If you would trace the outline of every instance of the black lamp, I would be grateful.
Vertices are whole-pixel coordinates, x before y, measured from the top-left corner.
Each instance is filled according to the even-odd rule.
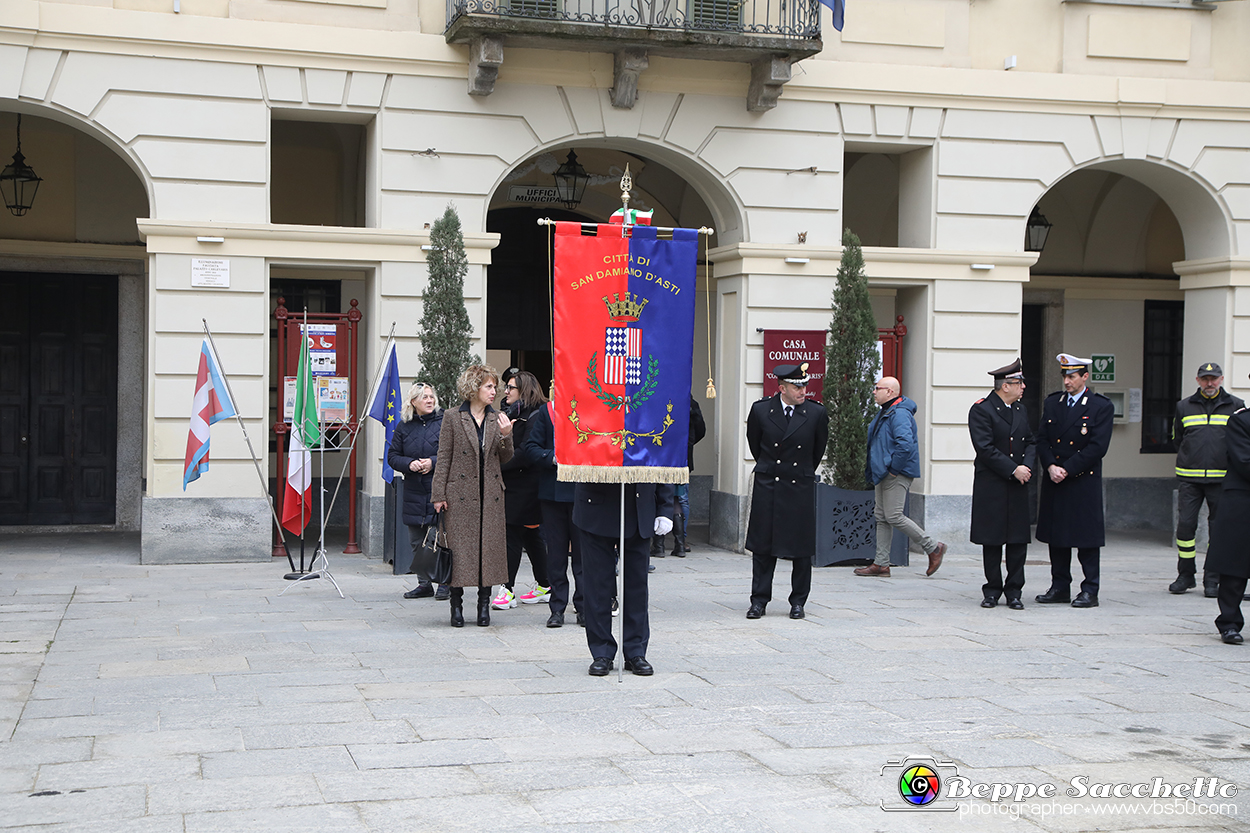
[[[574,151],[570,150],[565,162],[554,173],[555,186],[559,200],[570,210],[576,208],[582,200],[589,176],[585,170],[578,162]]]
[[[1026,251],[1039,253],[1043,251],[1052,225],[1035,206],[1026,225]]]
[[[0,174],[0,192],[3,196],[7,209],[15,216],[23,216],[30,210],[39,186],[42,180],[26,162],[21,150],[21,114],[17,115],[17,148],[10,165],[6,166]]]

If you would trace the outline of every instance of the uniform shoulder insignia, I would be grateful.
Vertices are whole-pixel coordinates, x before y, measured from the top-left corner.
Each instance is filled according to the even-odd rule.
[[[1092,395],[1103,399],[1110,402],[1109,398],[1102,394],[1096,391],[1091,391]]]
[[[1247,408],[1243,406],[1235,411],[1234,410],[1234,414],[1241,413],[1247,410]]]
[[[973,403],[976,404],[980,404],[985,401],[985,397],[983,397],[978,399]]]
[[[1048,395],[1046,399],[1049,399],[1057,397],[1066,396],[1066,393],[1063,391],[1057,391]]]

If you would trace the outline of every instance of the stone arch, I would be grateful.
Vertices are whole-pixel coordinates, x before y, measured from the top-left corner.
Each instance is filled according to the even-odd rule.
[[[1219,194],[1196,175],[1164,163],[1141,159],[1110,159],[1102,158],[1070,169],[1050,183],[1034,205],[1055,225],[1057,218],[1046,209],[1049,202],[1052,211],[1075,182],[1074,177],[1084,177],[1088,184],[1094,185],[1092,175],[1099,173],[1124,180],[1094,188],[1098,193],[1088,193],[1090,213],[1083,217],[1068,213],[1068,220],[1084,220],[1082,230],[1090,238],[1083,243],[1097,245],[1095,238],[1100,232],[1105,234],[1108,218],[1116,214],[1125,223],[1136,222],[1140,232],[1152,228],[1166,230],[1172,221],[1178,228],[1183,243],[1176,260],[1226,257],[1236,252],[1230,212]],[[1166,212],[1153,212],[1148,195],[1156,196],[1165,206]],[[1038,262],[1039,269],[1046,271],[1047,254],[1045,250]],[[1091,265],[1091,273],[1101,273],[1096,260]],[[1151,241],[1143,239],[1133,243],[1147,245]],[[1057,255],[1052,253],[1049,258],[1053,262]],[[1052,228],[1052,240],[1057,229]]]
[[[120,214],[126,214],[126,207],[133,208],[136,218],[155,214],[153,181],[141,159],[114,135],[88,120],[56,108],[0,97],[0,151],[6,164],[15,138],[12,129],[17,114],[22,115],[23,150],[28,162],[44,180],[37,200],[47,205],[47,197],[79,200],[84,196],[78,193],[79,188],[100,189],[86,196],[95,201],[101,212],[117,217],[117,206],[108,204],[110,199],[124,201]],[[92,225],[88,216],[87,225],[78,236],[79,242],[137,242],[139,238],[135,228],[133,241],[99,239],[99,223]],[[65,178],[67,174],[74,176],[67,195]],[[90,171],[77,170],[82,165],[97,165]],[[79,135],[91,141],[85,143],[77,142]],[[39,148],[41,131],[46,147]],[[41,207],[37,201],[35,212]]]

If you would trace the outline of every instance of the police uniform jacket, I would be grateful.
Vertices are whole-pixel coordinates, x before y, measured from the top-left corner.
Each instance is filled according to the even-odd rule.
[[[1210,524],[1210,541],[1204,569],[1231,576],[1250,577],[1250,471],[1250,411],[1240,410],[1229,418],[1225,433],[1227,456],[1227,472],[1223,480],[1223,494],[1219,511]]]
[[[573,522],[578,528],[599,536],[617,539],[621,530],[621,485],[614,483],[580,483],[575,484]],[[673,520],[673,508],[674,486],[667,484],[625,484],[626,507],[624,532],[627,539],[636,536],[647,539],[653,535],[655,518],[661,516]]]
[[[828,437],[828,419],[825,409],[819,404],[807,399],[795,407],[791,419],[787,421],[781,399],[779,394],[754,403],[748,415],[746,431],[748,445],[755,460],[753,493],[745,548],[753,553],[787,559],[812,557],[815,553],[815,520],[816,472],[826,449]]]
[[[1007,405],[995,391],[972,405],[968,418],[969,433],[975,453],[970,541],[977,544],[996,546],[1031,542],[1028,484],[1022,484],[1012,475],[1020,464],[1033,470],[1036,460],[1036,442],[1028,423],[1027,412],[1020,401]]]
[[[1066,391],[1052,393],[1044,402],[1037,449],[1041,481],[1037,539],[1058,547],[1102,547],[1105,543],[1105,524],[1101,478],[1101,463],[1109,447],[1115,409],[1109,399],[1086,388],[1076,405],[1068,407]],[[1049,465],[1062,466],[1069,474],[1059,485],[1052,482],[1047,472]]]
[[[1209,399],[1203,396],[1200,389],[1191,396],[1177,402],[1172,435],[1179,442],[1175,470],[1177,476],[1191,482],[1218,483],[1224,476],[1226,468],[1225,427],[1231,414],[1245,407],[1245,402],[1220,388],[1217,396]]]

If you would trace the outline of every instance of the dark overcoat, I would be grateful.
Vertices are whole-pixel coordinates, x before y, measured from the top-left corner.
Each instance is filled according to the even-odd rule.
[[[1109,447],[1113,423],[1114,407],[1108,398],[1087,389],[1075,406],[1067,407],[1067,394],[1061,391],[1051,394],[1044,402],[1037,449],[1041,478],[1039,511],[1036,535],[1038,540],[1059,547],[1102,547],[1105,543],[1105,524],[1101,477],[1102,461]],[[1067,471],[1067,477],[1059,484],[1052,483],[1047,471],[1049,465],[1058,465]]]
[[[432,503],[447,501],[445,524],[449,545],[453,552],[453,570],[450,585],[457,587],[489,586],[506,583],[508,578],[504,508],[504,485],[500,465],[513,457],[512,437],[500,437],[496,410],[487,406],[484,417],[484,458],[479,444],[476,426],[466,401],[459,409],[445,412],[439,439],[439,457],[434,473],[431,496]],[[479,469],[479,458],[485,463]]]
[[[534,416],[545,405],[534,409],[518,409],[508,415],[514,419],[512,439],[515,455],[501,467],[503,474],[506,492],[505,503],[506,523],[519,525],[539,525],[542,520],[538,497],[539,472],[534,466],[536,454],[525,450],[525,440]]]
[[[753,403],[747,419],[746,438],[755,461],[754,482],[745,548],[755,554],[787,559],[811,557],[815,554],[815,527],[816,471],[826,450],[828,435],[828,419],[825,408],[809,399],[796,406],[792,418],[787,422],[779,394]]]
[[[580,529],[602,537],[619,538],[621,523],[621,485],[614,483],[576,483],[574,495],[573,522]],[[662,516],[673,520],[674,486],[667,484],[635,483],[624,486],[628,510],[624,513],[626,538],[639,537],[648,540],[654,533],[654,522],[656,517]],[[631,505],[636,511],[628,511]]]
[[[1021,464],[1033,470],[1036,462],[1036,442],[1028,423],[1027,412],[1020,401],[1007,405],[995,391],[972,405],[968,418],[969,433],[975,452],[970,541],[977,544],[995,546],[1030,542],[1030,511],[1028,486],[1015,479],[1014,472]]]
[[[1237,577],[1250,578],[1250,504],[1250,411],[1241,410],[1229,417],[1225,433],[1225,446],[1227,457],[1227,470],[1222,482],[1223,486],[1220,509],[1210,524],[1210,542],[1204,566],[1205,570]]]
[[[396,427],[387,455],[387,464],[404,477],[402,520],[406,525],[427,525],[436,519],[430,499],[434,470],[437,464],[438,444],[443,415],[441,410],[437,409],[430,414],[423,416],[414,413],[411,420],[401,423]],[[415,459],[429,458],[432,463],[431,471],[423,474],[410,471],[409,466]]]

